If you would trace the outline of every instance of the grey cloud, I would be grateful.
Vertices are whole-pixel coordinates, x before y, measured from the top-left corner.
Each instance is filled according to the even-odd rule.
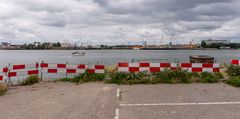
[[[34,11],[38,12],[40,11],[55,12],[63,12],[68,9],[68,6],[66,5],[66,1],[52,0],[25,0],[18,1],[16,0],[11,0],[22,6],[26,9],[30,11]]]
[[[168,12],[180,10],[188,9],[196,7],[197,5],[201,5],[215,3],[229,2],[229,0],[196,0],[198,1],[192,0],[132,0],[135,2],[131,2],[131,0],[118,0],[120,1],[110,0],[93,0],[101,6],[105,8],[108,12],[118,14],[116,13],[123,14],[128,14],[132,13],[136,14],[137,13],[141,14],[146,13],[163,12]]]
[[[222,24],[217,22],[209,22],[203,21],[205,22],[201,21],[196,21],[198,22],[181,22],[180,24],[188,30],[208,30],[215,29],[221,27]]]
[[[45,23],[42,24],[45,25],[56,27],[65,27],[66,23],[65,25],[65,21],[60,20],[57,20],[53,21],[49,21]]]
[[[91,41],[95,42],[113,44],[125,43],[129,40],[133,39],[137,40],[141,40],[140,37],[145,37],[145,39],[152,39],[156,40],[160,38],[160,36],[170,37],[173,33],[185,42],[184,37],[197,36],[199,40],[204,39],[209,37],[209,32],[216,34],[222,34],[217,38],[227,38],[235,40],[239,37],[239,33],[236,31],[240,29],[238,25],[239,23],[240,12],[238,8],[240,4],[240,0],[60,0],[8,0],[1,0],[0,7],[1,7],[0,16],[0,40],[5,38],[10,39],[14,39],[14,37],[18,37],[18,39],[26,39],[26,42],[35,41],[61,41],[68,38],[70,42],[80,38],[87,42]]]
[[[66,25],[66,16],[63,14],[49,14],[45,17],[43,17],[40,21],[39,19],[40,24],[45,25],[56,27],[65,27]]]

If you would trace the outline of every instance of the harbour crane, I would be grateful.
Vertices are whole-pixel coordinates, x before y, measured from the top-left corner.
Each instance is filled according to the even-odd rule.
[[[79,44],[82,39],[81,39],[76,42],[74,42],[74,48],[76,51],[77,47],[78,43]],[[85,43],[81,43],[81,46],[80,47],[82,48],[84,44],[88,44],[87,45],[91,44],[91,42],[85,42]]]
[[[174,34],[175,36],[174,32],[171,36],[169,44],[170,49],[171,48],[173,44],[172,42],[174,38]]]
[[[76,42],[74,42],[74,50],[78,49],[77,48],[77,46],[81,40],[81,39]]]
[[[192,44],[194,41],[194,39],[192,39],[189,43],[188,48],[196,48],[196,46]]]
[[[163,45],[163,35],[161,35],[160,44],[160,46]]]

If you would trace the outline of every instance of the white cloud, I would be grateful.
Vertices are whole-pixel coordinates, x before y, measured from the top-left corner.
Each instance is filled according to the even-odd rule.
[[[61,41],[68,39],[71,43],[82,38],[82,42],[93,42],[93,44],[126,44],[130,41],[136,41],[147,40],[151,41],[160,40],[163,35],[165,39],[169,39],[173,33],[174,34],[179,43],[187,43],[190,39],[194,38],[196,43],[203,39],[213,38],[220,39],[229,39],[235,41],[239,41],[240,36],[239,29],[240,10],[237,8],[240,4],[240,0],[155,0],[60,0],[0,0],[0,41],[8,41],[20,43],[38,41]]]

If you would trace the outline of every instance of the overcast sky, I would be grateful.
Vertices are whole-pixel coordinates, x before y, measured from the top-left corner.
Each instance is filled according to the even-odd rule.
[[[93,44],[107,44],[112,45],[117,44],[140,43],[147,40],[149,44],[154,43],[158,44],[163,43],[168,43],[172,35],[175,43],[189,43],[193,38],[195,43],[199,43],[203,39],[227,39],[239,42],[240,38],[240,0],[0,0],[0,41],[5,41],[13,43],[19,43],[41,41],[39,42],[51,41],[55,42],[59,41],[63,42],[64,41],[72,42],[80,40],[83,43],[91,42]]]

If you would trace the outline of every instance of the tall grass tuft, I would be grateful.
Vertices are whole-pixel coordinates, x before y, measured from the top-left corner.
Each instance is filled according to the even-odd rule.
[[[147,72],[131,73],[115,72],[116,73],[112,73],[110,74],[111,80],[105,81],[108,83],[120,84],[126,84],[130,85],[135,84],[148,84],[150,82],[149,77],[147,73]]]
[[[28,77],[27,78],[27,79],[22,82],[21,85],[32,85],[39,82],[40,78],[39,79],[38,75],[32,75]]]
[[[120,84],[124,84],[124,82],[128,79],[129,75],[130,74],[119,72],[114,72],[116,73],[112,73],[110,74],[111,80],[105,81],[108,83],[112,83],[120,85]]]
[[[219,81],[223,76],[219,73],[212,73],[208,72],[205,72],[201,73],[201,78],[200,82],[205,83],[215,83],[219,82]]]
[[[117,72],[117,68],[118,70],[117,65],[112,65],[110,66],[105,67],[106,72],[110,73],[114,73]]]
[[[75,78],[70,79],[71,82],[81,83],[95,81],[103,81],[105,78],[105,74],[101,74],[91,73],[86,72],[82,74],[78,74],[80,75],[73,77]]]
[[[192,73],[185,70],[181,70],[179,69],[175,70],[165,69],[164,71],[153,73],[142,72],[134,73],[126,73],[120,72],[112,73],[111,76],[111,80],[107,81],[108,83],[123,84],[129,84],[127,85],[136,84],[149,84],[168,83],[172,84],[181,83],[190,83],[194,82],[211,83],[215,83],[219,81],[223,77],[221,73],[211,73],[207,72],[199,73]]]
[[[72,79],[68,78],[62,78],[56,81],[64,82],[68,82]]]
[[[156,76],[155,81],[157,77],[157,80],[158,78],[160,82],[163,83],[190,83],[191,81],[191,77],[192,77],[191,73],[188,72],[184,70],[173,70],[165,69],[164,71],[160,72],[159,72],[155,74]]]
[[[231,77],[231,78],[227,80],[227,84],[229,84],[236,87],[240,87],[240,77]]]
[[[226,72],[227,72],[229,76],[233,77],[240,76],[240,65],[229,65],[231,66],[227,66],[227,68]]]
[[[2,96],[6,93],[7,89],[7,85],[5,84],[0,84],[0,96]]]

